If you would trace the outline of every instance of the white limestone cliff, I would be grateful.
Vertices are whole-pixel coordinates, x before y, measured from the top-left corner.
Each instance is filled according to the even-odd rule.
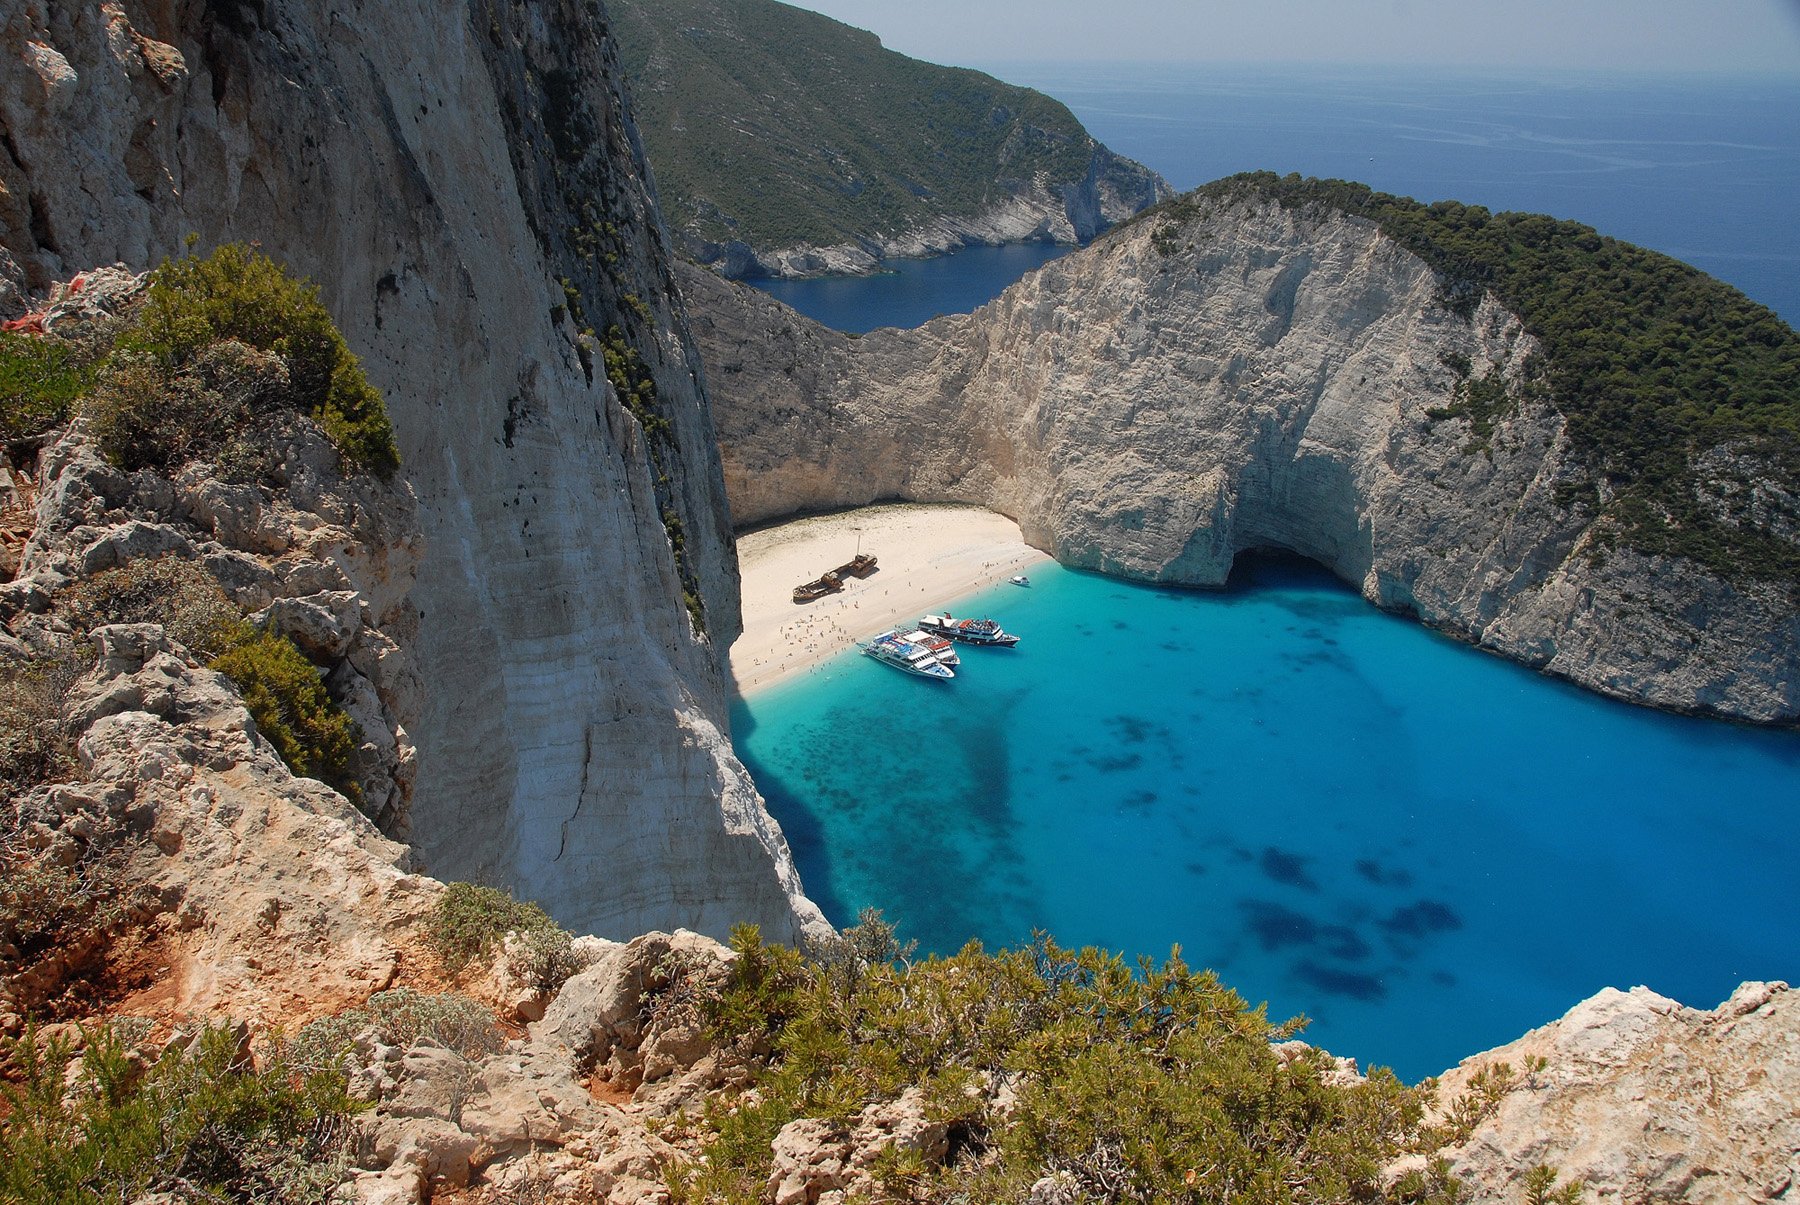
[[[546,903],[569,926],[618,932],[681,924],[715,934],[744,919],[788,940],[821,918],[802,892],[782,836],[728,745],[722,655],[738,629],[736,566],[703,383],[670,278],[665,236],[600,10],[591,4],[346,5],[304,0],[69,5],[10,0],[0,6],[0,172],[1,316],[14,317],[55,281],[96,263],[148,268],[197,232],[201,250],[231,239],[252,242],[312,280],[389,405],[427,548],[411,592],[417,627],[404,640],[421,676],[410,841],[434,874],[498,882]],[[608,380],[600,343],[614,326],[655,382],[655,405],[637,415]],[[683,594],[703,606],[704,630],[695,630]]]
[[[849,339],[754,291],[691,268],[682,277],[709,378],[734,520],[740,524],[887,499],[978,503],[1017,519],[1027,539],[1067,564],[1150,581],[1217,587],[1240,551],[1274,546],[1316,559],[1375,602],[1535,668],[1616,697],[1676,710],[1779,724],[1800,719],[1800,612],[1781,583],[1727,583],[1688,561],[1596,547],[1595,513],[1563,490],[1587,476],[1570,453],[1554,400],[1520,387],[1536,342],[1490,294],[1467,320],[1443,306],[1432,270],[1365,220],[1255,200],[1218,201],[1174,230],[1142,221],[1037,270],[975,313]],[[1483,443],[1465,419],[1432,417],[1452,405],[1463,356],[1478,379],[1498,372],[1519,400]]]

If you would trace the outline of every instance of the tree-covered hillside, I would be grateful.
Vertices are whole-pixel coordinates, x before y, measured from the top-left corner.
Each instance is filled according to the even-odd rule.
[[[1601,235],[1591,227],[1536,214],[1502,213],[1449,201],[1428,205],[1349,182],[1255,173],[1219,180],[1156,211],[1166,222],[1196,215],[1207,202],[1261,194],[1290,209],[1321,205],[1373,220],[1390,237],[1429,263],[1442,276],[1442,303],[1466,316],[1487,289],[1522,319],[1547,353],[1541,382],[1566,418],[1570,440],[1593,474],[1590,482],[1563,492],[1566,504],[1600,510],[1627,544],[1645,553],[1687,556],[1729,580],[1761,579],[1800,585],[1800,338],[1773,312],[1699,269],[1659,253]],[[1473,388],[1464,391],[1473,401],[1443,413],[1485,424],[1518,400],[1503,392]]]
[[[875,35],[773,0],[611,0],[607,7],[624,56],[640,126],[670,224],[693,252],[737,240],[761,251],[806,244],[825,246],[893,236],[942,215],[973,217],[1045,172],[1056,185],[1084,181],[1099,147],[1065,106],[1050,98],[974,71],[928,64],[884,49]],[[1156,179],[1135,164],[1116,165],[1148,181]]]

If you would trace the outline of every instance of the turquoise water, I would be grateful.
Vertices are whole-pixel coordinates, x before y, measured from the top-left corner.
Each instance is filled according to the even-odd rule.
[[[734,739],[790,840],[808,891],[840,925],[872,904],[931,950],[950,951],[975,936],[996,947],[1047,928],[1058,940],[1162,957],[1173,943],[1279,1017],[1306,1012],[1313,1041],[1418,1079],[1548,1021],[1601,987],[1645,984],[1690,1004],[1711,1006],[1745,978],[1800,978],[1800,736],[1659,715],[1563,686],[1377,611],[1314,566],[1261,561],[1219,593],[1146,588],[1051,566],[1033,571],[1030,589],[1002,586],[962,602],[957,614],[990,614],[1024,637],[1016,651],[968,649],[955,683],[923,683],[854,655],[737,705]]]

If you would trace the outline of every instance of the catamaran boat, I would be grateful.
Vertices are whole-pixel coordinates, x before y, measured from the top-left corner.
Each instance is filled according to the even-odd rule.
[[[954,668],[960,664],[960,659],[955,650],[953,642],[941,636],[917,630],[897,632],[900,639],[930,651],[936,656],[940,664]]]
[[[957,641],[979,645],[1011,647],[1017,644],[1019,637],[1004,632],[995,621],[984,619],[956,619],[947,612],[942,615],[928,615],[919,620],[919,627],[926,632],[944,636]]]
[[[896,630],[882,633],[860,647],[862,652],[885,664],[914,675],[941,680],[949,680],[955,677],[953,670],[941,661],[935,651],[907,640]]]

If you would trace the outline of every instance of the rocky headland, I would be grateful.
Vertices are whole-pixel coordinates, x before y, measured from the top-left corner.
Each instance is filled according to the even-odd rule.
[[[1099,144],[1062,103],[971,70],[922,62],[886,49],[874,35],[803,9],[766,0],[621,0],[609,6],[668,220],[683,253],[730,278],[860,275],[881,271],[884,259],[938,256],[969,246],[1025,242],[1080,243],[1173,194],[1161,176]]]
[[[1785,576],[1727,575],[1707,563],[1637,547],[1605,504],[1610,486],[1572,440],[1558,396],[1544,385],[1542,342],[1488,289],[1449,299],[1444,275],[1367,219],[1321,204],[1295,206],[1251,187],[1199,199],[1162,217],[1152,215],[1034,272],[976,313],[854,338],[829,330],[756,291],[689,267],[682,275],[708,376],[734,521],[740,524],[888,499],[980,503],[1018,520],[1027,540],[1070,565],[1148,581],[1218,587],[1241,551],[1280,548],[1318,560],[1374,602],[1533,667],[1612,696],[1669,709],[1781,725],[1800,718],[1800,612]],[[1800,537],[1785,476],[1743,449],[1718,448],[1692,459],[1720,496],[1756,497],[1761,510],[1741,521],[1791,551]],[[1502,401],[1472,405],[1487,390]]]

